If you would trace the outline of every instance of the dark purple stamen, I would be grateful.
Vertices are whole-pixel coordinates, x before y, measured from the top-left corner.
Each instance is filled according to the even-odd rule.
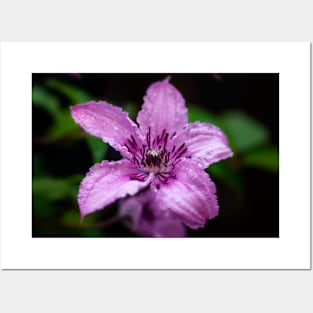
[[[177,156],[176,153],[174,157],[175,159],[175,160],[180,158],[187,150],[187,148],[184,148]]]
[[[134,147],[136,147],[137,149],[138,146],[134,137],[133,136],[132,134],[131,137]]]
[[[175,154],[180,153],[178,152],[182,150],[180,149],[183,149],[185,145],[185,143],[184,143],[177,149]]]
[[[151,130],[150,126],[146,135],[146,144],[144,144],[140,147],[132,134],[128,140],[127,138],[127,143],[124,144],[128,151],[133,155],[131,160],[141,172],[131,176],[130,178],[134,180],[145,181],[150,174],[150,173],[154,173],[154,177],[162,183],[166,183],[170,179],[174,179],[177,177],[174,173],[175,167],[180,161],[182,156],[187,152],[187,148],[183,142],[178,148],[178,150],[174,144],[170,149],[166,148],[169,142],[176,134],[175,131],[171,136],[163,129],[162,133],[156,136],[151,143]]]
[[[150,143],[151,133],[151,129],[149,126],[148,132],[146,136],[147,143],[148,145],[149,150],[150,148]]]
[[[145,181],[148,175],[146,172],[141,172],[143,173],[140,173],[130,176],[130,179],[134,180]]]

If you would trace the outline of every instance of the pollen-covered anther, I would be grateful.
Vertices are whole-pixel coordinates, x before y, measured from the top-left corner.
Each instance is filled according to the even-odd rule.
[[[184,144],[178,147],[172,145],[171,148],[167,148],[168,142],[174,137],[168,134],[165,129],[158,135],[151,139],[151,130],[149,126],[146,136],[146,141],[140,148],[133,136],[126,141],[125,146],[132,155],[132,162],[146,174],[135,175],[131,178],[141,180],[148,176],[149,173],[155,174],[155,178],[162,183],[166,183],[168,179],[174,179],[176,176],[171,172],[174,170],[175,166],[180,160],[182,156],[186,153],[187,149]]]

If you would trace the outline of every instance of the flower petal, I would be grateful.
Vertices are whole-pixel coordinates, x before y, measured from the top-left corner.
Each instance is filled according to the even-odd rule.
[[[112,105],[103,101],[96,102],[95,100],[87,103],[73,106],[71,109],[72,116],[76,123],[80,125],[85,131],[92,135],[100,138],[104,141],[108,143],[117,150],[124,156],[129,156],[129,152],[123,144],[127,143],[127,139],[131,139],[131,134],[137,142],[140,142],[138,134],[138,128],[136,124],[128,118],[128,114],[118,107]]]
[[[158,201],[159,207],[190,227],[194,229],[201,227],[203,227],[207,220],[215,217],[218,213],[218,207],[216,195],[216,189],[214,184],[207,173],[190,160],[185,159],[180,162],[175,169],[176,178],[168,180],[167,184],[160,187],[160,189],[154,189],[156,200]]]
[[[133,180],[129,177],[138,171],[129,161],[124,159],[119,161],[114,162],[102,161],[102,163],[92,166],[80,185],[78,197],[78,201],[82,218],[95,211],[101,209],[119,199],[128,195],[133,195],[145,187],[150,183],[149,179],[143,181]]]
[[[173,138],[172,142],[178,147],[184,143],[187,148],[187,151],[185,155],[189,156],[194,161],[202,168],[207,168],[211,164],[230,157],[234,154],[228,145],[227,139],[223,132],[217,127],[211,124],[196,122],[189,124],[180,132]]]
[[[164,212],[158,208],[157,204],[154,200],[154,194],[149,188],[148,190],[140,193],[132,197],[130,197],[121,200],[120,205],[119,214],[130,218],[125,221],[129,228],[139,235],[146,237],[186,237],[186,229],[182,223],[164,214]]]
[[[184,99],[178,90],[173,85],[169,83],[169,77],[161,81],[154,83],[148,88],[141,111],[138,114],[137,121],[140,126],[140,132],[144,137],[148,132],[150,126],[151,128],[151,137],[153,140],[156,136],[161,135],[164,129],[170,134],[183,127],[188,121],[187,110]]]

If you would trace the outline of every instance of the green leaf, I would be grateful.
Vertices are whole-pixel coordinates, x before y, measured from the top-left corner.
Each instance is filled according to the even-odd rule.
[[[69,183],[74,184],[78,183],[83,179],[84,175],[82,174],[76,174],[72,175],[66,178],[66,179]]]
[[[58,98],[53,95],[46,90],[45,88],[35,85],[32,90],[32,101],[34,105],[34,106],[39,107],[44,109],[49,113],[50,113],[53,118],[57,117],[60,111],[60,104]]]
[[[75,225],[79,226],[81,224],[80,219],[80,214],[78,210],[71,210],[66,212],[62,215],[62,216],[60,220],[61,224],[65,226],[71,226]]]
[[[108,148],[107,144],[102,141],[101,139],[91,136],[87,136],[87,142],[89,146],[92,156],[94,162],[97,163],[98,163],[104,159]]]
[[[66,109],[57,115],[55,123],[53,125],[50,130],[48,135],[51,140],[56,140],[62,137],[76,133],[77,136],[81,134],[80,128],[78,126],[74,121],[70,113],[70,109]]]
[[[64,180],[60,179],[48,178],[35,178],[34,177],[32,186],[33,188],[33,194],[42,196],[50,200],[57,200],[65,198],[71,195],[71,188],[69,184]]]
[[[220,124],[219,117],[200,107],[199,107],[189,104],[188,106],[187,104],[188,110],[188,118],[190,123],[198,121],[200,122],[204,122],[213,124],[217,126],[221,125]]]
[[[235,152],[244,152],[261,145],[267,142],[269,135],[268,131],[261,123],[242,112],[233,110],[235,111],[229,111],[225,113],[221,116],[221,120],[222,128],[225,132],[228,138],[230,145]]]
[[[71,193],[71,195],[73,199],[77,199],[78,191],[80,183],[84,177],[84,175],[82,174],[77,174],[70,176],[66,178],[66,182],[70,185]]]
[[[54,79],[51,79],[47,81],[47,86],[61,93],[62,94],[70,100],[70,105],[82,103],[92,100],[92,97],[85,91],[79,88]]]
[[[123,106],[123,110],[127,112],[128,112],[129,116],[133,121],[135,120],[139,109],[138,106],[133,103],[127,103],[127,104]]]
[[[56,211],[53,206],[52,202],[45,196],[41,195],[36,192],[33,197],[33,216],[34,220],[50,219],[55,217],[57,212]]]
[[[86,226],[94,225],[96,222],[97,215],[92,215],[94,214],[87,215],[81,223],[79,210],[71,210],[66,212],[61,216],[60,223],[70,231],[73,235],[77,235],[89,237],[101,237],[103,233],[101,229],[84,229],[85,225]]]
[[[206,170],[211,176],[220,180],[226,184],[228,186],[238,193],[242,193],[243,189],[243,185],[239,172],[230,165],[230,160],[223,160],[221,161],[213,164],[207,169]]]
[[[243,164],[246,166],[258,167],[259,168],[271,171],[277,171],[279,166],[279,157],[278,150],[274,147],[263,147],[265,148],[260,148],[246,153],[243,157]]]

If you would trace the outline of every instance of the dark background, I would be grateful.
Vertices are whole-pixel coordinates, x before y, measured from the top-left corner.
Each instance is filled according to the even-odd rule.
[[[79,103],[75,99],[79,100],[79,91],[87,92],[91,100],[104,100],[113,104],[123,106],[133,118],[143,102],[143,97],[148,86],[152,83],[170,76],[170,81],[182,94],[185,99],[191,115],[195,107],[211,115],[205,116],[203,122],[221,121],[220,126],[231,139],[231,129],[223,129],[222,116],[228,111],[231,117],[236,115],[232,112],[241,112],[263,127],[267,134],[267,138],[250,147],[236,151],[236,145],[231,145],[236,155],[231,159],[222,161],[218,168],[210,167],[208,171],[216,185],[220,211],[216,218],[207,222],[205,228],[198,230],[188,230],[188,237],[279,237],[279,191],[278,168],[263,166],[259,164],[245,164],[246,156],[250,153],[257,153],[267,147],[278,151],[279,129],[279,74],[274,73],[264,74],[226,74],[171,74],[163,73],[161,74],[33,74],[33,181],[38,178],[43,179],[47,177],[68,182],[67,178],[82,175],[71,185],[72,191],[71,197],[49,196],[49,192],[53,192],[54,185],[48,185],[47,190],[38,190],[33,187],[33,237],[60,237],[105,236],[115,237],[136,236],[119,222],[103,228],[92,227],[101,221],[112,218],[116,211],[116,204],[95,213],[89,222],[81,224],[75,215],[79,213],[75,197],[80,180],[94,163],[84,132],[74,126],[68,133],[64,132],[56,139],[48,133],[57,126],[50,110],[43,104],[48,97],[57,99],[61,112],[69,111],[69,106]],[[112,160],[119,160],[119,154],[109,147],[104,158]],[[37,89],[46,92],[41,100],[36,100]],[[71,86],[72,95],[61,86]],[[250,137],[250,131],[241,135]],[[48,105],[53,106],[53,101]],[[53,82],[58,82],[59,86]]]

